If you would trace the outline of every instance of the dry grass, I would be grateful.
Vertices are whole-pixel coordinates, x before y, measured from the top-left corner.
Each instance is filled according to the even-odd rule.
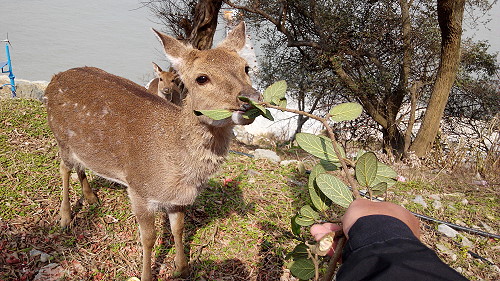
[[[40,102],[21,100],[0,100],[0,280],[32,280],[40,269],[50,263],[57,263],[63,270],[63,280],[121,280],[140,275],[141,256],[137,225],[132,215],[125,188],[93,177],[90,185],[97,189],[101,202],[101,206],[88,206],[85,202],[75,210],[76,215],[71,229],[66,232],[58,227],[58,211],[60,200],[57,147],[45,122],[45,110]],[[212,177],[203,193],[187,211],[185,241],[192,263],[190,280],[281,280],[292,280],[286,268],[285,254],[298,243],[290,236],[289,220],[307,199],[306,183],[308,176],[299,174],[295,167],[284,167],[265,161],[231,153],[220,172]],[[437,176],[420,168],[421,174],[403,166],[397,169],[411,180],[393,189],[389,199],[401,203],[410,209],[452,222],[459,220],[470,226],[484,222],[499,232],[499,188],[471,186],[468,177],[441,173]],[[450,256],[439,253],[440,257],[454,268],[460,267],[469,279],[500,280],[500,275],[497,269],[467,255],[463,248],[456,246],[453,240],[438,235],[433,224],[423,223],[424,242],[432,248],[438,243],[446,243],[458,256],[454,262]],[[173,242],[163,215],[159,215],[157,221],[159,236],[154,249],[154,272],[159,280],[176,280],[169,277],[173,264]],[[500,242],[482,237],[463,234],[475,244],[471,250],[499,265]],[[418,194],[426,196],[433,194],[443,194],[443,209],[421,208],[410,201]],[[311,162],[315,160],[298,150],[289,150],[283,153],[287,157]],[[77,181],[73,180],[71,198],[74,205],[81,197]],[[39,256],[29,255],[34,248],[51,256],[48,261],[41,261]],[[232,149],[248,152],[248,148],[234,144]],[[460,204],[463,197],[470,202],[466,205]]]

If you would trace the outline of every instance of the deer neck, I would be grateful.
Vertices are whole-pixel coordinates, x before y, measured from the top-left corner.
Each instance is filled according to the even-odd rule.
[[[194,114],[190,100],[187,100],[182,108],[182,118],[178,121],[183,122],[182,127],[187,129],[182,132],[181,137],[186,147],[186,151],[187,155],[186,162],[192,164],[192,161],[198,161],[206,165],[214,164],[218,165],[222,163],[227,153],[232,136],[232,132],[233,126],[217,127],[210,126],[201,122],[198,117]]]

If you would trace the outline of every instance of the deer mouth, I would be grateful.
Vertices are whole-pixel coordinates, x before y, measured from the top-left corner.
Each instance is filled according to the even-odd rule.
[[[249,111],[256,108],[252,105],[248,103],[243,103],[238,109],[234,110],[231,118],[234,124],[239,125],[246,125],[250,124],[254,121],[257,116],[252,116]]]
[[[240,108],[235,111],[239,112],[244,113],[250,110],[251,109],[256,108],[250,104],[246,103],[245,103],[243,104],[242,104]]]

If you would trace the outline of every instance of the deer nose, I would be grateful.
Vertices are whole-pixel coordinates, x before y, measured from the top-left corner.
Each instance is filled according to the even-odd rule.
[[[240,92],[239,96],[243,96],[248,98],[251,100],[260,102],[261,100],[262,102],[262,97],[260,93],[252,87],[250,86],[245,86]]]

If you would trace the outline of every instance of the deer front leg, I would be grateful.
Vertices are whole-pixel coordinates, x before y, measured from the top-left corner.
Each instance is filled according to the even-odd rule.
[[[90,186],[87,178],[84,169],[77,169],[77,174],[82,187],[82,191],[84,196],[86,200],[90,205],[99,203],[98,197],[95,195]]]
[[[60,174],[62,178],[62,184],[63,182],[62,189],[62,200],[60,208],[60,215],[61,217],[60,224],[62,228],[66,228],[70,225],[71,221],[71,208],[69,198],[69,182],[71,171],[70,167],[69,169],[61,160],[60,167]]]
[[[133,210],[138,220],[141,240],[143,251],[143,265],[141,277],[141,281],[151,281],[152,279],[151,261],[152,251],[156,238],[156,235],[154,221],[154,213],[150,212],[145,208],[141,210]]]
[[[188,263],[186,257],[184,250],[183,240],[184,224],[184,218],[185,214],[183,209],[181,210],[169,211],[168,213],[171,229],[174,239],[176,254],[174,259],[175,265],[174,276],[179,277],[187,277],[189,273]]]

